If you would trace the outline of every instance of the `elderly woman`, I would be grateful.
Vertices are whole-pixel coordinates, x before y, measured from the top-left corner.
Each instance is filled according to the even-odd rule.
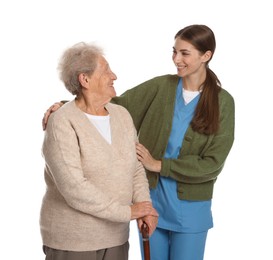
[[[129,220],[138,219],[139,228],[144,220],[150,227],[152,233],[155,228],[158,215],[151,202],[148,184],[143,166],[137,159],[135,147],[137,137],[133,122],[130,115],[124,107],[109,103],[116,94],[113,83],[117,78],[110,68],[101,49],[97,46],[84,43],[79,43],[66,50],[61,58],[59,65],[60,77],[68,91],[77,97],[63,106],[51,116],[47,123],[42,150],[45,161],[45,180],[47,188],[43,200],[41,209],[40,224],[44,252],[47,260],[55,259],[62,260],[94,259],[109,260],[122,260],[128,259]]]

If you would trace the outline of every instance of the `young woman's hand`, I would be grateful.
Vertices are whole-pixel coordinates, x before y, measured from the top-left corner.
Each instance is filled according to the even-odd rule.
[[[47,109],[42,120],[42,127],[44,131],[46,129],[46,125],[49,117],[51,113],[52,113],[59,109],[63,104],[62,102],[57,102],[55,103]]]
[[[152,171],[153,172],[160,172],[161,170],[161,162],[160,160],[156,160],[152,157],[150,153],[145,147],[145,146],[139,143],[136,143],[136,149],[137,157],[140,162],[142,162],[143,166],[148,170]]]

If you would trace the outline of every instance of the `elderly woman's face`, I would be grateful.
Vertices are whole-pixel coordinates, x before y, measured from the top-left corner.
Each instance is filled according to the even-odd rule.
[[[111,98],[116,96],[116,92],[114,88],[114,82],[117,78],[117,76],[112,71],[108,63],[105,58],[102,55],[98,60],[98,65],[95,71],[91,77],[90,86],[90,90],[103,97],[109,97]]]

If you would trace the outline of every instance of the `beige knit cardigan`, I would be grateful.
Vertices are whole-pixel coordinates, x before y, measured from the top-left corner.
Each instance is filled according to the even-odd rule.
[[[56,249],[76,251],[89,251],[121,245],[127,241],[129,236],[129,225],[131,214],[130,206],[132,202],[150,201],[148,184],[143,166],[136,157],[135,143],[137,139],[136,132],[131,117],[126,109],[118,105],[107,104],[106,107],[110,115],[110,123],[112,139],[112,144],[108,143],[91,123],[83,112],[78,108],[73,100],[51,115],[46,129],[42,149],[42,154],[45,160],[45,167],[44,174],[46,185],[46,192],[43,199],[40,217],[40,227],[43,244]]]

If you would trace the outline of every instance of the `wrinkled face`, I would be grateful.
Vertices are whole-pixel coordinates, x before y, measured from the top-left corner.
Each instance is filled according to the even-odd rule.
[[[177,72],[178,76],[183,77],[190,76],[190,75],[202,73],[205,68],[206,63],[208,60],[210,53],[206,52],[205,54],[201,54],[193,45],[186,41],[185,41],[178,38],[176,40],[175,38],[175,43],[173,49],[173,53],[172,57],[173,61],[177,68]]]
[[[114,82],[117,78],[117,77],[112,71],[108,63],[105,58],[102,55],[98,60],[98,64],[96,69],[90,78],[90,90],[100,96],[108,98],[112,98],[116,96],[116,92],[114,88]]]

